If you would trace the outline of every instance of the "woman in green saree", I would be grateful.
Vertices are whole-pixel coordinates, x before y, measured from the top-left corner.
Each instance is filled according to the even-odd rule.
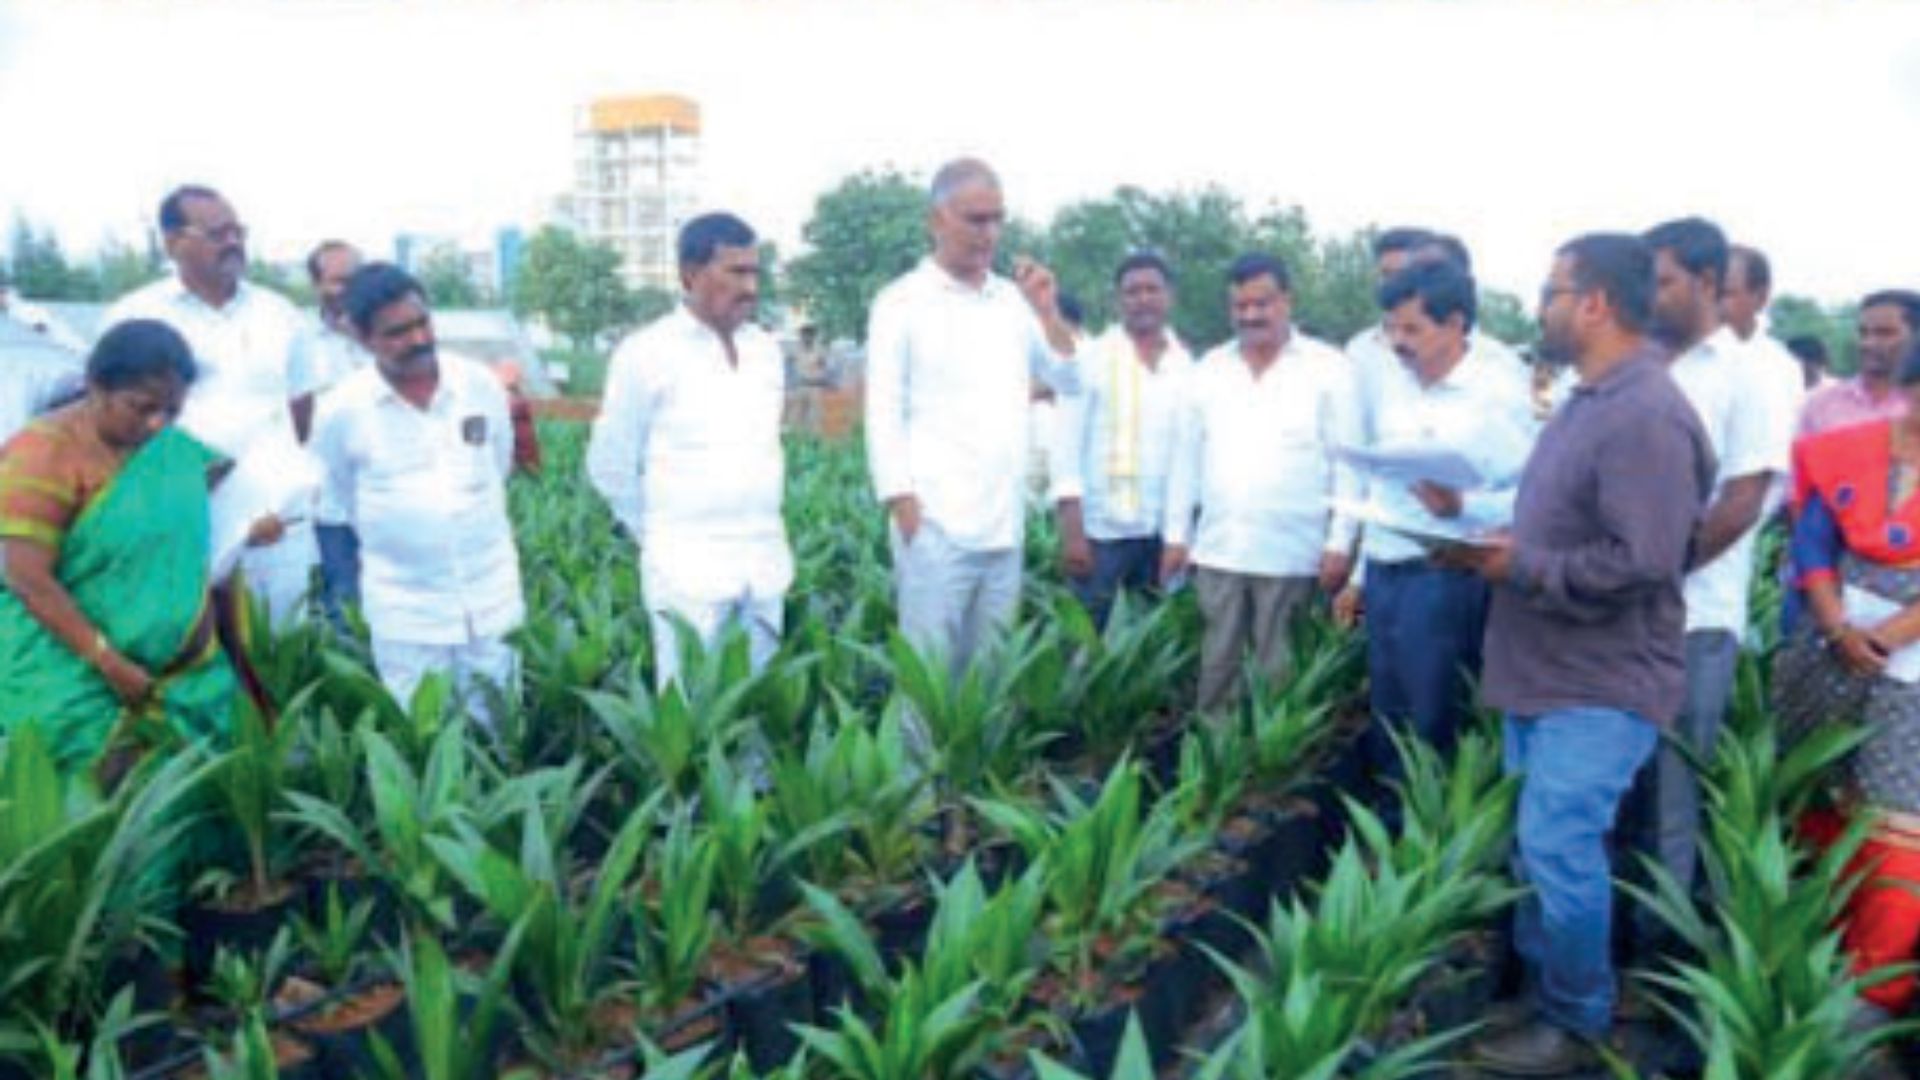
[[[109,330],[89,357],[86,397],[32,423],[0,448],[0,724],[0,733],[30,722],[37,724],[63,768],[118,773],[114,762],[169,743],[223,736],[230,724],[237,682],[218,639],[209,586],[209,471],[219,459],[215,452],[171,425],[197,372],[189,347],[176,331],[157,321],[135,320]]]

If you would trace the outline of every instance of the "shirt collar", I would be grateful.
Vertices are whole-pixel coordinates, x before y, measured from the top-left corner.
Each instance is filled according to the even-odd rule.
[[[424,410],[416,410],[412,403],[400,395],[399,391],[378,368],[377,361],[372,362],[374,382],[376,386],[375,401],[382,403],[391,402],[411,410],[432,413],[441,411],[452,398],[450,366],[443,350],[436,353],[439,361],[439,374],[433,394]]]
[[[1116,322],[1102,335],[1100,343],[1102,348],[1115,348],[1127,350],[1124,354],[1138,360],[1137,350],[1122,324]],[[1167,346],[1161,356],[1155,371],[1165,371],[1169,360],[1184,360],[1191,363],[1191,358],[1182,342],[1169,325],[1166,332]]]
[[[1741,347],[1742,343],[1730,325],[1722,323],[1715,331],[1688,350],[1689,354],[1699,351],[1716,356],[1731,355]]]
[[[1650,377],[1660,369],[1663,350],[1651,342],[1647,342],[1634,354],[1611,370],[1596,383],[1575,382],[1573,395],[1609,396],[1629,388]]]
[[[244,279],[237,283],[234,295],[224,307],[215,308],[190,289],[182,277],[176,272],[171,278],[165,279],[168,283],[167,296],[170,301],[181,304],[189,304],[210,312],[221,315],[233,313],[244,306],[251,291],[251,285]]]
[[[924,256],[921,265],[923,274],[938,287],[949,292],[972,297],[992,298],[998,296],[1006,283],[990,269],[982,285],[977,288],[959,279],[937,263],[932,255]]]

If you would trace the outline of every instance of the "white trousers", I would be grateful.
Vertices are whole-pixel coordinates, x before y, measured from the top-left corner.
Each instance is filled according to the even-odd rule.
[[[454,697],[467,715],[490,731],[497,730],[498,720],[490,691],[510,695],[517,693],[519,666],[517,652],[500,637],[480,637],[458,645],[422,644],[375,637],[372,642],[373,659],[382,683],[403,707],[408,706],[421,682],[431,673],[443,673],[451,680]]]
[[[945,656],[954,674],[963,673],[989,638],[1004,631],[1015,620],[1021,592],[1023,557],[1020,547],[1002,550],[972,551],[954,546],[937,526],[924,519],[911,544],[903,541],[895,527],[891,534],[897,605],[901,633],[918,651],[935,651]]]
[[[730,629],[737,627],[747,636],[751,671],[762,671],[780,644],[784,618],[784,597],[776,596],[769,598],[746,594],[726,600],[701,600],[675,594],[670,585],[651,579],[643,586],[654,650],[656,690],[662,690],[679,678],[682,662],[680,633],[675,620],[684,621],[703,649],[712,649]]]
[[[262,547],[249,547],[242,551],[238,564],[251,594],[265,609],[269,626],[275,634],[282,633],[309,616],[314,592],[314,575],[319,563],[317,538],[311,523],[303,521],[286,527],[285,534],[277,543]]]

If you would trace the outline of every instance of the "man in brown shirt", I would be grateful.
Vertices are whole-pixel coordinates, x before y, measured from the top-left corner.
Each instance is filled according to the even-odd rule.
[[[1533,1021],[1480,1043],[1477,1055],[1483,1069],[1509,1075],[1561,1075],[1594,1066],[1593,1045],[1610,1029],[1616,988],[1609,954],[1613,886],[1606,843],[1624,792],[1657,743],[1658,728],[1681,709],[1684,687],[1682,582],[1694,533],[1712,489],[1715,461],[1700,421],[1664,368],[1660,351],[1644,337],[1653,295],[1653,255],[1636,236],[1591,233],[1561,247],[1541,296],[1541,354],[1553,363],[1576,366],[1580,384],[1542,433],[1520,483],[1512,532],[1484,545],[1444,552],[1442,561],[1475,568],[1494,583],[1486,641],[1483,696],[1505,712],[1505,758],[1508,771],[1525,773],[1518,822],[1519,867],[1533,890],[1516,914],[1516,942],[1534,977]]]

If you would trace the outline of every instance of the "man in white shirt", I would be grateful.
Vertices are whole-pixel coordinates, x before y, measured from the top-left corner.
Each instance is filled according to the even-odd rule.
[[[663,689],[678,677],[685,647],[676,624],[683,623],[702,646],[712,646],[733,627],[746,634],[754,670],[759,670],[778,647],[793,566],[781,515],[785,467],[779,429],[784,402],[784,364],[777,341],[751,321],[758,307],[759,242],[749,225],[729,213],[713,213],[689,220],[678,237],[678,259],[684,295],[676,310],[624,339],[611,359],[604,397],[585,457],[588,477],[639,546],[642,588],[652,630],[656,684]]]
[[[513,438],[505,390],[483,365],[437,350],[425,293],[417,281],[395,265],[375,262],[362,267],[348,282],[343,302],[351,323],[375,362],[344,380],[317,417],[310,448],[323,464],[327,497],[350,509],[361,545],[363,605],[379,677],[399,702],[408,703],[428,673],[444,674],[469,715],[491,729],[496,726],[495,694],[511,697],[517,689],[517,656],[505,638],[525,617],[517,553],[508,517],[505,484],[512,467]]]
[[[1331,448],[1360,442],[1360,412],[1351,364],[1336,349],[1300,334],[1291,324],[1291,278],[1284,262],[1267,254],[1249,254],[1237,259],[1227,274],[1236,339],[1210,352],[1191,375],[1186,409],[1179,427],[1167,501],[1161,579],[1171,580],[1193,563],[1195,589],[1205,621],[1199,699],[1201,710],[1215,710],[1235,697],[1246,653],[1251,651],[1260,675],[1272,681],[1284,676],[1288,659],[1290,622],[1318,588],[1331,597],[1348,579],[1356,524],[1329,509],[1329,499],[1355,500],[1361,481],[1350,467],[1333,461]]]
[[[190,184],[173,190],[162,202],[158,216],[165,247],[178,273],[132,292],[114,304],[103,319],[102,331],[131,318],[152,318],[169,324],[189,342],[200,370],[178,422],[184,430],[236,461],[251,452],[298,454],[290,402],[289,372],[294,343],[304,328],[304,318],[286,298],[244,281],[247,231],[225,199],[209,188]],[[318,554],[309,513],[293,512],[259,534],[264,543],[246,549],[239,564],[249,588],[266,607],[272,625],[283,626],[305,613]]]
[[[1798,360],[1765,326],[1765,311],[1770,301],[1771,267],[1765,254],[1752,246],[1730,245],[1727,277],[1721,293],[1721,313],[1725,323],[1748,348],[1749,356],[1769,394],[1777,423],[1791,432],[1796,429],[1807,392],[1804,368]],[[1776,490],[1775,501],[1784,493]]]
[[[1174,298],[1170,269],[1159,255],[1142,251],[1123,260],[1114,276],[1121,321],[1088,347],[1080,365],[1082,391],[1060,401],[1052,490],[1060,534],[1062,567],[1070,587],[1102,628],[1119,589],[1146,590],[1156,584],[1162,549],[1161,534],[1175,433],[1193,360],[1167,325]]]
[[[1414,263],[1445,261],[1471,277],[1472,271],[1471,253],[1457,237],[1416,227],[1397,227],[1378,234],[1373,243],[1376,266],[1376,286],[1381,287]],[[1364,400],[1375,396],[1371,384],[1388,376],[1397,376],[1404,366],[1390,337],[1384,312],[1381,321],[1358,332],[1346,343],[1345,352],[1353,366],[1356,387]],[[1490,359],[1494,368],[1510,368],[1523,373],[1532,371],[1532,366],[1505,343],[1473,327],[1467,344],[1470,352]],[[1334,599],[1334,617],[1344,624],[1356,622],[1362,613],[1364,594],[1357,580]],[[1565,371],[1559,373],[1561,397],[1572,381]]]
[[[929,223],[934,252],[917,267],[882,290],[873,305],[869,321],[866,400],[867,453],[877,496],[888,509],[901,633],[918,649],[943,653],[955,673],[965,669],[987,637],[1012,622],[1020,596],[1030,380],[1038,379],[1065,395],[1079,390],[1072,332],[1060,315],[1052,272],[1028,260],[1017,260],[1013,282],[990,270],[1006,220],[998,176],[982,161],[961,158],[940,168],[932,183]]]
[[[1465,491],[1432,483],[1366,477],[1369,501],[1395,519],[1441,531],[1489,532],[1510,524],[1515,489],[1530,452],[1534,428],[1527,370],[1476,344],[1477,291],[1474,279],[1450,260],[1416,261],[1381,286],[1378,296],[1396,363],[1376,371],[1364,389],[1362,423],[1365,442],[1374,449],[1449,451],[1462,456],[1481,477],[1481,485]],[[1412,732],[1448,752],[1461,725],[1471,716],[1489,600],[1488,584],[1473,572],[1436,566],[1423,545],[1406,535],[1370,525],[1363,542],[1371,721],[1363,745],[1372,780],[1381,783],[1400,774],[1399,759],[1388,731]]]
[[[1754,377],[1757,362],[1721,316],[1721,284],[1727,275],[1728,245],[1719,227],[1696,217],[1659,224],[1643,237],[1655,256],[1654,335],[1673,352],[1669,372],[1700,418],[1718,465],[1714,494],[1697,533],[1684,588],[1686,612],[1686,699],[1670,734],[1708,761],[1732,694],[1740,642],[1746,631],[1755,538],[1773,479],[1787,470],[1792,431],[1777,422],[1769,387]],[[1700,812],[1698,782],[1684,755],[1670,741],[1661,746],[1640,779],[1633,801],[1652,850],[1684,890],[1690,888],[1696,867]]]
[[[1387,229],[1375,237],[1372,245],[1376,271],[1376,288],[1382,287],[1407,267],[1418,253],[1438,257],[1434,234],[1427,229],[1407,226]],[[1390,371],[1399,365],[1387,328],[1384,313],[1382,319],[1356,333],[1346,344],[1344,350],[1354,366],[1356,384],[1365,395],[1368,383],[1379,371]]]
[[[307,267],[319,306],[318,319],[296,339],[289,374],[292,412],[297,433],[303,442],[310,438],[317,404],[349,376],[371,364],[372,358],[355,338],[343,304],[346,283],[364,262],[358,250],[344,241],[330,240],[320,243],[308,256]],[[344,607],[359,605],[359,544],[351,526],[349,508],[334,504],[322,494],[315,509],[315,531],[319,549],[322,610],[335,626],[344,626]]]

